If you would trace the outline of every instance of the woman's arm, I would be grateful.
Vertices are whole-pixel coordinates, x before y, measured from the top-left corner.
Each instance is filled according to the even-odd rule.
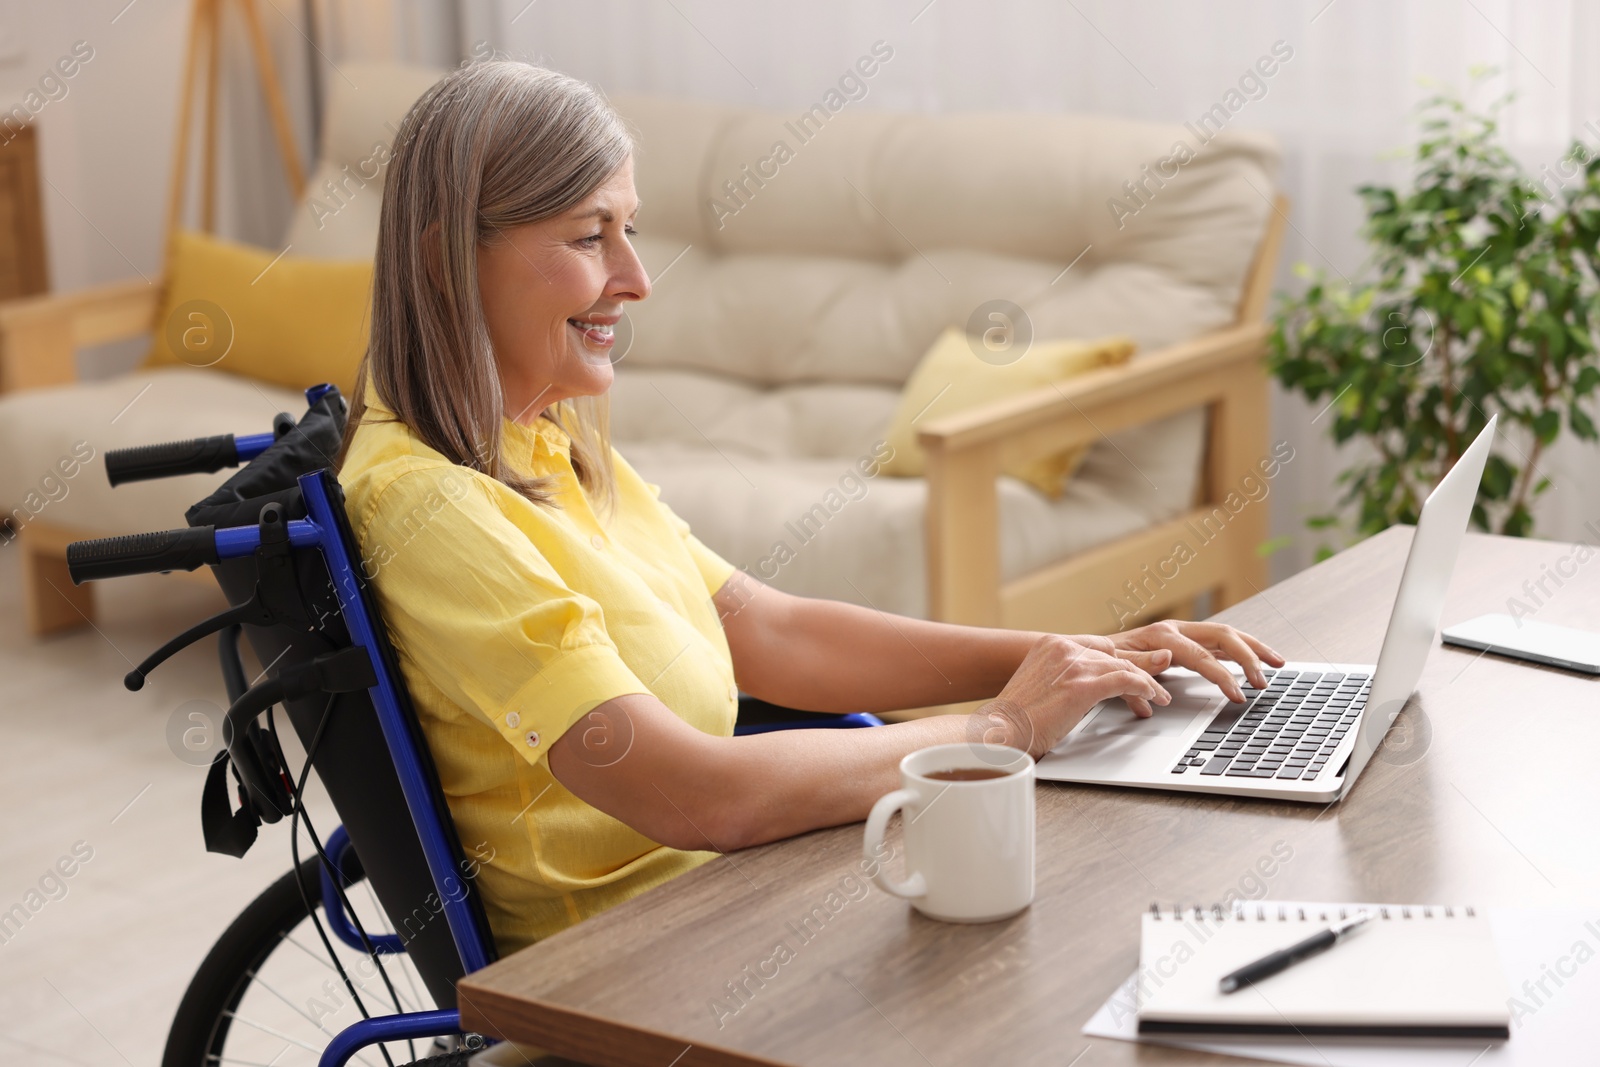
[[[1111,637],[1067,637],[959,626],[903,618],[832,601],[789,596],[740,573],[729,579],[716,596],[741,689],[786,706],[828,711],[885,710],[1000,695],[971,715],[942,715],[870,729],[782,731],[732,738],[710,736],[690,726],[652,695],[632,694],[607,701],[566,731],[549,752],[550,771],[572,793],[658,842],[681,849],[734,850],[864,818],[875,800],[898,785],[897,764],[905,754],[930,745],[958,742],[1007,744],[1038,757],[1054,748],[1090,708],[1102,700],[1121,696],[1139,716],[1171,698],[1151,675],[1175,663],[1197,670],[1237,698],[1238,686],[1219,656],[1241,662],[1253,683],[1264,686],[1258,655],[1277,666],[1284,661],[1260,642],[1219,623],[1157,623]]]
[[[897,786],[897,764],[904,755],[930,745],[959,742],[1007,744],[1039,755],[1053,747],[1093,704],[1113,696],[1165,703],[1170,698],[1151,676],[1127,660],[1096,651],[1065,637],[1045,636],[1036,640],[997,700],[974,715],[946,715],[869,729],[802,729],[728,738],[708,735],[687,724],[651,694],[633,694],[609,700],[569,727],[547,756],[552,773],[573,794],[657,842],[680,849],[729,851],[865,818],[874,800]],[[1170,654],[1160,651],[1139,656],[1159,670]]]
[[[742,571],[735,571],[714,598],[727,636],[740,689],[772,704],[805,710],[831,712],[887,711],[990,698],[1007,683],[1042,633],[968,626],[907,618],[833,600],[795,596],[769,587]],[[1074,642],[1151,669],[1141,654],[1166,650],[1175,664],[1195,670],[1216,683],[1231,700],[1243,697],[1223,657],[1239,662],[1252,684],[1265,685],[1260,664],[1282,665],[1282,657],[1257,640],[1221,623],[1160,622],[1108,637],[1073,635]],[[1135,700],[1135,709],[1144,715],[1151,709]]]
[[[839,713],[889,711],[990,698],[1001,690],[1042,633],[956,625],[899,616],[835,600],[795,596],[763,584],[743,571],[735,571],[714,598],[730,647],[739,689],[761,700],[802,710]]]

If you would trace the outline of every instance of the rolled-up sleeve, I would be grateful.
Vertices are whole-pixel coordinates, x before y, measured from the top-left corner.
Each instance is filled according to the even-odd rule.
[[[423,468],[402,473],[372,497],[364,515],[352,516],[366,567],[402,664],[420,673],[457,705],[492,724],[528,761],[538,763],[569,726],[598,705],[621,695],[650,692],[623,660],[607,632],[601,605],[568,587],[555,567],[467,473],[457,468]]]

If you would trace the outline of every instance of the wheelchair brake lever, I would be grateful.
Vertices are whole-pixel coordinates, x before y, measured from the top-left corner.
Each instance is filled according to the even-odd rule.
[[[287,622],[305,624],[309,622],[296,597],[296,573],[289,540],[288,521],[280,503],[272,502],[263,507],[259,520],[260,542],[256,555],[258,571],[256,588],[250,600],[197,624],[165,643],[124,677],[124,685],[130,692],[142,689],[148,674],[183,648],[210,634],[246,623],[261,626]],[[237,657],[237,638],[231,645]]]

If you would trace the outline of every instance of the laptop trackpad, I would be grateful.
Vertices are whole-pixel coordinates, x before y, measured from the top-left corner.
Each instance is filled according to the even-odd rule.
[[[1139,718],[1124,701],[1118,699],[1104,703],[1077,735],[1077,740],[1083,741],[1110,736],[1123,737],[1141,737],[1180,734],[1187,730],[1196,712],[1203,709],[1191,702],[1184,708],[1175,709],[1173,705],[1155,708],[1155,713],[1149,718]],[[1179,704],[1175,696],[1173,704]]]
[[[1168,770],[1183,748],[1182,736],[1209,720],[1225,701],[1215,685],[1190,671],[1169,671],[1160,679],[1174,698],[1168,706],[1154,706],[1154,715],[1140,719],[1120,698],[1101,703],[1056,749],[1041,760],[1038,770],[1040,777],[1086,777],[1106,780],[1129,776],[1139,778]]]

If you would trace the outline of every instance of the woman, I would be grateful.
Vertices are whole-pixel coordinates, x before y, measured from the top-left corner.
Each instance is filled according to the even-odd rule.
[[[704,547],[607,441],[604,399],[612,380],[613,327],[628,302],[647,298],[651,284],[630,243],[637,208],[629,132],[595,90],[570,78],[521,64],[489,61],[454,72],[418,100],[399,130],[385,183],[370,341],[341,462],[348,508],[462,840],[481,860],[480,886],[501,952],[510,952],[727,851],[864,818],[873,800],[896,786],[899,758],[927,745],[981,738],[1044,754],[1100,699],[1123,696],[1140,715],[1171,698],[1151,675],[1174,663],[1197,669],[1239,700],[1225,656],[1262,686],[1261,662],[1283,663],[1266,645],[1218,623],[1160,623],[1104,639],[985,629],[895,617],[839,602],[794,596],[766,587]],[[996,697],[977,714],[940,716],[867,730],[806,730],[732,738],[739,689],[775,704],[824,712],[881,711]]]

